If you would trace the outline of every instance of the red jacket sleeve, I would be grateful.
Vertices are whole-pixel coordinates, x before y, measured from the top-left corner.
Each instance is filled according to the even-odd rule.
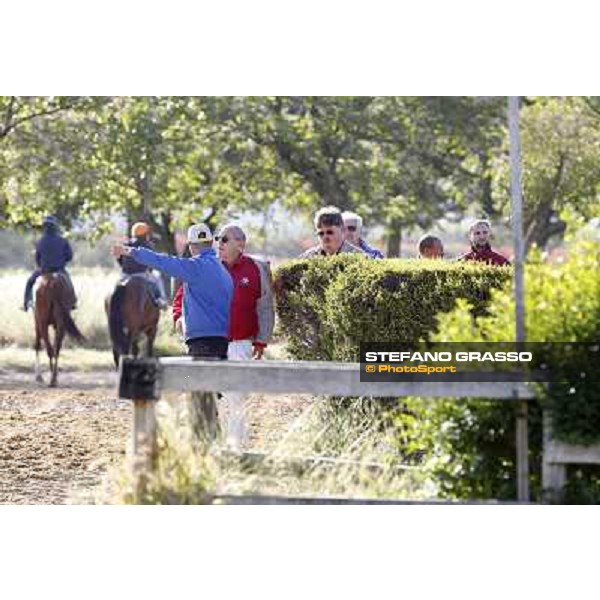
[[[174,324],[182,315],[182,310],[183,296],[184,286],[180,285],[175,294],[172,305],[172,313]]]

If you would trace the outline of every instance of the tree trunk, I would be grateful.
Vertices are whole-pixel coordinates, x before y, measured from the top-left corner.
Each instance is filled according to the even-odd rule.
[[[530,215],[526,222],[525,235],[525,252],[527,253],[533,244],[543,250],[551,238],[556,235],[562,235],[566,228],[566,224],[559,218],[557,213],[552,207],[551,202],[544,202],[536,207],[534,213]]]
[[[393,219],[388,227],[387,246],[387,258],[397,258],[401,256],[402,225],[401,221],[398,219]]]

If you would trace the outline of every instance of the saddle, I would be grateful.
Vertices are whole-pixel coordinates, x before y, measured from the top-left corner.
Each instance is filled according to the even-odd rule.
[[[148,280],[144,273],[135,273],[131,274],[127,274],[123,275],[121,279],[117,283],[117,288],[124,288],[133,278],[138,279],[142,281],[147,294],[154,305],[158,308],[160,308],[158,301],[154,292],[153,286],[152,282]]]
[[[40,276],[36,280],[33,290],[32,303],[33,308],[35,308],[35,303],[38,289],[44,279],[45,278],[62,279],[69,295],[69,305],[73,308],[75,308],[77,303],[77,298],[71,281],[65,273],[60,271],[43,271]]]

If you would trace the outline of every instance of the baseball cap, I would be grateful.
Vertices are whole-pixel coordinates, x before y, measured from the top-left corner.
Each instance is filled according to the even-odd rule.
[[[206,224],[202,223],[200,224],[193,225],[188,229],[187,236],[187,243],[199,243],[213,240],[213,236],[211,230]]]

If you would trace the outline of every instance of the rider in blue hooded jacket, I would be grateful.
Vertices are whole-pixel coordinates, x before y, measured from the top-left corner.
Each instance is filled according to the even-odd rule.
[[[37,278],[43,273],[50,273],[59,272],[63,274],[71,289],[73,300],[73,308],[75,308],[76,299],[74,289],[70,277],[65,268],[67,263],[71,261],[73,257],[72,249],[68,241],[60,235],[58,220],[53,216],[46,216],[43,221],[43,235],[36,244],[35,259],[37,267],[28,280],[25,288],[24,307],[25,312],[31,306],[33,287]]]

